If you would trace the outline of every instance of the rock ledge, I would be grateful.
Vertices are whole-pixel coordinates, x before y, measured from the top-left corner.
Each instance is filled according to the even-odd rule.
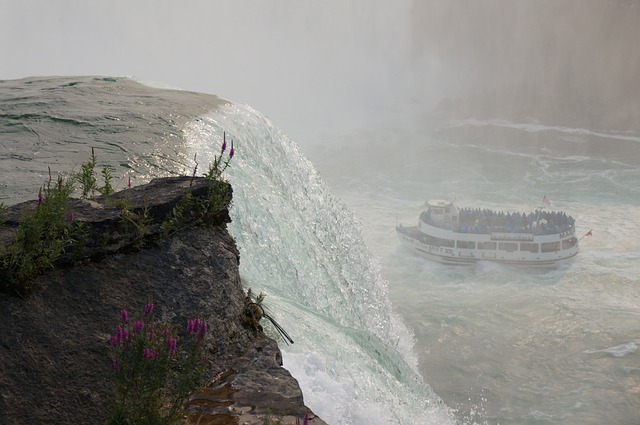
[[[208,184],[204,179],[166,178],[112,195],[108,204],[103,197],[88,201],[75,200],[73,206],[77,220],[85,221],[90,229],[86,253],[79,262],[68,256],[61,259],[54,269],[34,281],[35,292],[24,300],[0,292],[0,424],[44,423],[51,424],[87,423],[102,424],[109,412],[113,373],[107,349],[108,338],[117,323],[119,310],[140,311],[150,295],[156,306],[156,318],[181,326],[190,318],[201,317],[210,324],[210,336],[207,340],[209,386],[191,399],[188,408],[188,422],[203,424],[263,424],[265,415],[271,415],[282,424],[294,424],[308,414],[310,424],[326,424],[306,407],[298,383],[282,365],[282,357],[275,341],[245,326],[241,320],[246,296],[241,284],[238,268],[240,259],[235,242],[226,229],[229,211],[222,212],[213,226],[194,225],[167,237],[163,236],[159,224],[186,191],[202,197]],[[118,209],[109,206],[120,197],[126,196],[134,210],[147,205],[154,219],[144,236],[144,247],[139,250],[140,238],[124,225]],[[9,207],[6,224],[0,227],[0,249],[10,244],[24,209],[35,207],[33,201]]]

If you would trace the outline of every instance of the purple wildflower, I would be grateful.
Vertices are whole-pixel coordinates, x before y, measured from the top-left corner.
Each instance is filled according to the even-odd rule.
[[[39,206],[43,203],[43,199],[42,190],[40,187],[39,191],[37,201],[38,199],[38,206]]]
[[[204,337],[206,333],[208,328],[207,324],[203,320],[197,319],[193,319],[188,321],[187,334],[194,335],[197,343],[199,343]]]
[[[155,304],[150,303],[148,304],[146,304],[144,308],[144,316],[147,317],[151,315],[153,311],[154,305]]]
[[[127,329],[120,326],[120,325],[116,325],[115,335],[111,336],[109,340],[110,344],[113,346],[117,346],[126,343],[129,339],[130,335]]]
[[[118,335],[113,335],[109,337],[109,342],[111,346],[117,346],[119,343],[117,336]]]
[[[143,330],[144,326],[144,322],[140,320],[139,320],[132,322],[132,328],[134,332],[139,332]]]
[[[304,418],[303,419],[303,425],[308,425],[309,423],[309,418],[308,414],[305,414]]]
[[[127,188],[130,189],[131,189],[132,185],[131,184],[131,178],[129,175],[128,179],[128,183]]]
[[[223,143],[221,149],[221,156],[225,151],[227,146],[226,139],[226,132],[223,132]]]
[[[151,360],[155,358],[155,354],[149,348],[145,348],[143,352],[143,359],[146,360]]]
[[[122,309],[120,313],[120,316],[123,323],[127,323],[128,321],[128,313],[126,309]]]
[[[166,344],[167,352],[169,356],[174,356],[176,353],[177,342],[176,338],[168,337],[166,340]]]
[[[231,148],[229,154],[229,159],[233,158],[235,152],[234,149],[233,144],[233,140],[231,143]]]
[[[118,345],[123,342],[124,335],[125,331],[121,326],[117,325],[116,328],[116,332],[115,336],[116,340],[116,345]]]
[[[70,222],[74,222],[75,220],[75,214],[74,210],[70,210],[69,216],[70,220]]]

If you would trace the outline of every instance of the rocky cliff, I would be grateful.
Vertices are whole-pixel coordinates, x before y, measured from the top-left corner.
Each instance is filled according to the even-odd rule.
[[[70,250],[57,260],[53,269],[34,279],[32,294],[22,298],[0,292],[0,424],[46,423],[51,424],[99,424],[104,422],[111,404],[113,377],[112,363],[108,353],[108,341],[122,308],[137,311],[152,297],[157,319],[175,324],[186,324],[189,318],[205,318],[211,331],[206,341],[208,386],[191,399],[187,409],[189,422],[203,424],[263,424],[267,414],[285,424],[294,424],[308,414],[310,424],[325,424],[304,405],[302,392],[297,382],[282,366],[282,358],[277,343],[242,320],[247,301],[239,276],[239,253],[225,226],[229,219],[226,208],[218,214],[214,223],[188,222],[169,235],[160,225],[188,191],[198,198],[206,195],[207,179],[165,178],[106,197],[72,201],[74,219],[85,223],[87,239],[81,249]],[[4,225],[0,227],[0,253],[8,246],[25,211],[36,208],[35,201],[9,207]],[[131,217],[147,219],[142,230],[123,219],[119,203],[127,202]]]

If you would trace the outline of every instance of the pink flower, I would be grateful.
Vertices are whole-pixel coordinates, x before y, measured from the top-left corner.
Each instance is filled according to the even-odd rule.
[[[192,335],[192,334],[196,337],[196,342],[199,343],[204,337],[206,333],[208,328],[207,324],[203,320],[197,319],[193,319],[188,321],[187,334]]]
[[[122,309],[120,313],[120,316],[123,323],[127,323],[128,321],[128,313],[126,309]]]
[[[70,210],[69,217],[71,222],[74,222],[75,220],[75,212],[72,210]]]
[[[155,358],[155,354],[149,348],[145,348],[143,352],[143,359],[146,360],[151,360]]]
[[[226,132],[223,132],[223,142],[221,150],[221,156],[225,151],[227,146],[226,139]]]
[[[235,152],[234,149],[233,144],[233,140],[231,143],[231,148],[229,154],[229,159],[233,158]]]
[[[166,344],[167,352],[169,356],[172,356],[176,354],[177,341],[176,338],[168,337],[166,340]]]
[[[150,303],[148,304],[146,304],[144,308],[144,316],[146,317],[152,314],[154,306],[154,304]]]
[[[144,322],[140,320],[138,320],[133,322],[132,327],[134,332],[141,332],[144,327]]]
[[[120,326],[120,325],[116,325],[115,335],[111,336],[109,340],[110,344],[113,346],[117,346],[126,343],[129,339],[130,335],[127,329]]]
[[[118,335],[113,335],[109,338],[109,342],[111,346],[117,346],[119,343],[117,336]]]

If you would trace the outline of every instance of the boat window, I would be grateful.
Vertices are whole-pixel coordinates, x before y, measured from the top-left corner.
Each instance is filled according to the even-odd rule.
[[[475,242],[473,241],[463,241],[459,240],[455,243],[457,243],[457,248],[466,249],[475,249]]]
[[[562,241],[562,249],[568,249],[574,247],[577,243],[578,241],[576,237],[572,237],[568,239]]]
[[[512,242],[500,242],[499,245],[499,250],[501,250],[509,252],[513,252],[518,250],[518,243]]]
[[[525,251],[534,253],[538,253],[539,251],[539,246],[537,243],[521,242],[520,245],[520,251]]]
[[[434,246],[447,247],[451,248],[455,247],[455,241],[453,240],[444,239],[422,234],[417,238],[422,242],[426,244]]]
[[[560,249],[560,242],[558,241],[559,242],[543,243],[541,245],[541,252],[552,252],[559,251]]]
[[[450,240],[438,238],[432,238],[438,242],[436,244],[439,246],[445,247],[449,247],[451,248],[455,247],[455,242],[454,240]]]
[[[497,247],[497,243],[495,242],[478,242],[478,249],[493,250],[495,250]]]

